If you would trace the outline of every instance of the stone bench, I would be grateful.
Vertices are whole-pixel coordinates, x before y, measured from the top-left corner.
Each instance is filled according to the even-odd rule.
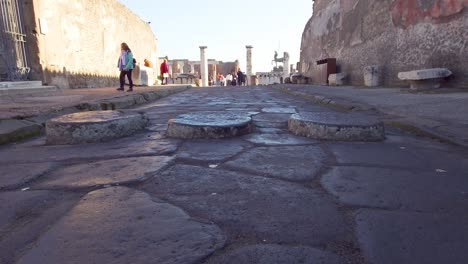
[[[397,77],[401,80],[409,81],[411,86],[411,90],[420,90],[429,89],[440,88],[442,79],[450,76],[452,73],[451,71],[445,68],[434,68],[428,69],[418,70],[406,72],[400,72]]]

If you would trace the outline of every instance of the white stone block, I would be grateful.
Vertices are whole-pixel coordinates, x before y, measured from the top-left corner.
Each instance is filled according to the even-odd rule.
[[[397,77],[401,80],[423,80],[440,78],[444,78],[449,76],[453,74],[451,71],[445,68],[435,68],[431,69],[425,69],[412,71],[404,72],[400,72]]]
[[[329,83],[329,85],[336,86],[344,85],[344,79],[345,79],[347,75],[344,73],[338,73],[336,74],[330,74],[328,79]]]
[[[369,66],[364,68],[364,82],[365,86],[372,87],[374,87],[379,86],[381,77],[381,70],[380,66],[376,65],[372,65],[374,66]]]

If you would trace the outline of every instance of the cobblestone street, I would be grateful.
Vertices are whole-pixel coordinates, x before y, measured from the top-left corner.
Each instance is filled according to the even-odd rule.
[[[382,142],[348,142],[322,141],[296,136],[288,132],[288,118],[294,113],[340,111],[267,87],[216,88],[194,88],[127,111],[146,112],[150,123],[145,130],[132,136],[107,142],[76,145],[45,145],[45,136],[0,147],[0,263],[48,264],[53,263],[198,263],[202,264],[281,263],[373,263],[378,264],[435,263],[466,264],[468,257],[468,155],[467,149],[408,134],[395,128],[386,127],[386,139]],[[253,113],[254,133],[229,139],[174,139],[166,136],[168,121],[182,114],[201,111],[244,111]],[[364,113],[379,118],[378,114],[371,109]]]

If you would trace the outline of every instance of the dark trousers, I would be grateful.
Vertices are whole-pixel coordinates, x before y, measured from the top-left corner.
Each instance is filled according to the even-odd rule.
[[[125,82],[125,76],[127,76],[129,83],[129,89],[132,89],[133,87],[132,74],[132,70],[124,71],[122,70],[120,73],[120,88],[124,88]]]

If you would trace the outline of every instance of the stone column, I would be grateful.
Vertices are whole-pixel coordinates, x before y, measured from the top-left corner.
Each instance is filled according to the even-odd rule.
[[[201,86],[206,87],[208,86],[208,80],[209,82],[208,75],[208,64],[207,60],[206,53],[207,46],[200,46],[200,50],[201,64],[200,68],[202,81]]]
[[[195,74],[195,65],[192,63],[190,63],[190,67],[191,67],[190,71],[192,71],[189,73],[194,74]]]
[[[283,71],[283,79],[285,79],[285,78],[289,77],[290,73],[289,58],[289,54],[286,52],[284,52],[284,56]]]
[[[252,68],[252,50],[253,46],[249,45],[247,45],[246,48],[247,48],[247,52],[246,73],[247,77],[246,84],[249,85],[253,85],[251,84]]]

